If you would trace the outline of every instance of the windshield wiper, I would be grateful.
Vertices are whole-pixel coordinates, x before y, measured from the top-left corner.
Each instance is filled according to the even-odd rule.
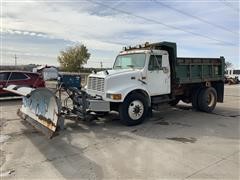
[[[135,68],[134,67],[134,65],[127,65],[127,67]]]
[[[122,66],[118,65],[119,66],[115,66],[115,68],[122,68]]]

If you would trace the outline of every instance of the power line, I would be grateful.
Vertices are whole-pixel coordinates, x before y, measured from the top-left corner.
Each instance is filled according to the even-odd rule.
[[[232,6],[230,4],[227,0],[218,0],[226,6],[234,10],[239,13],[239,9],[237,8],[235,8]]]
[[[90,60],[86,63],[96,63],[100,64],[98,63],[103,64],[110,64],[114,62],[110,62],[98,61],[92,61]]]
[[[114,0],[113,0],[114,4],[110,7],[117,7],[118,5],[118,8],[120,4],[125,2],[122,1],[124,0],[116,1],[116,4]],[[96,11],[98,10],[91,12],[94,14],[99,13],[97,14],[101,13],[104,13],[104,10],[102,10],[98,11],[100,10]]]
[[[154,1],[156,3],[161,4],[161,5],[177,12],[182,14],[186,16],[188,16],[192,18],[197,19],[197,20],[210,25],[214,27],[216,27],[225,31],[235,34],[237,34],[237,32],[235,32],[225,27],[215,23],[207,21],[207,20],[201,18],[190,14],[185,12],[173,7],[166,4],[158,1],[156,0],[151,0]]]
[[[194,32],[186,30],[186,29],[179,28],[175,26],[163,23],[163,22],[153,19],[149,18],[134,14],[130,12],[123,10],[118,9],[113,7],[111,7],[103,3],[98,2],[90,0],[88,0],[94,4],[96,4],[113,10],[119,12],[136,18],[145,20],[146,21],[154,23],[159,24],[166,27],[173,29],[174,29],[190,34],[201,37],[217,42],[223,43],[231,45],[235,45],[236,44],[232,43],[221,40],[214,38],[211,37],[206,35]]]

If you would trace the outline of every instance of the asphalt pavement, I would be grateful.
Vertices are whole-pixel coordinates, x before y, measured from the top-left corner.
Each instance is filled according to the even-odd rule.
[[[60,132],[59,136],[52,139],[48,139],[23,120],[19,119],[16,113],[21,104],[21,100],[17,99],[0,101],[1,105],[0,110],[1,119],[0,124],[1,131],[0,140],[0,151],[1,179],[104,179],[240,179],[239,171],[240,167],[239,159],[240,153],[240,85],[227,85],[225,88],[225,99],[224,103],[218,103],[214,112],[209,114],[192,110],[191,105],[180,103],[175,108],[165,107],[160,111],[153,113],[153,117],[149,119],[139,126],[127,127],[121,124],[117,113],[110,113],[107,117],[101,118],[91,122],[87,122],[66,120],[65,125],[65,130]]]

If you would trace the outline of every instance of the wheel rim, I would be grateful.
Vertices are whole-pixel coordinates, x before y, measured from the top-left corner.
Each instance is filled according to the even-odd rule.
[[[213,106],[215,101],[215,97],[213,93],[211,91],[208,95],[207,102],[209,107],[212,107]]]
[[[138,100],[136,100],[132,101],[129,105],[128,110],[128,114],[131,119],[136,120],[140,119],[142,116],[144,112],[144,106],[142,102]]]

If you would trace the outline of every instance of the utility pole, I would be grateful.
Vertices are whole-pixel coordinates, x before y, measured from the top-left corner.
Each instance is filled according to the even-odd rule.
[[[103,62],[101,60],[100,65],[101,69],[103,69]]]
[[[16,53],[14,57],[15,61],[15,69],[17,66],[17,58]]]

